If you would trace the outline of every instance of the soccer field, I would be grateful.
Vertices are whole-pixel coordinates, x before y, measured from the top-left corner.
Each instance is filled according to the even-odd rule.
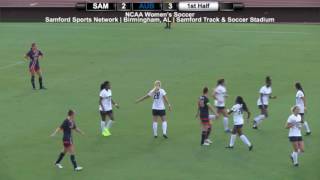
[[[192,180],[197,179],[236,180],[320,180],[319,104],[320,93],[319,69],[320,25],[287,25],[283,24],[271,25],[241,24],[175,24],[172,30],[165,30],[161,24],[80,24],[0,23],[0,30],[0,80],[1,84],[0,93],[1,124],[0,129],[0,180],[55,180],[59,179],[96,180]],[[218,78],[225,78],[229,95],[226,106],[231,107],[236,96],[243,95],[254,117],[259,112],[256,106],[259,88],[264,84],[265,75],[270,75],[273,80],[273,92],[278,98],[270,101],[270,117],[262,123],[258,131],[253,130],[248,122],[244,127],[244,132],[254,145],[254,149],[251,153],[238,137],[233,151],[224,148],[229,142],[230,135],[223,132],[222,118],[214,122],[212,136],[213,144],[209,147],[200,147],[200,122],[194,118],[197,100],[204,86],[214,87]],[[306,117],[312,129],[312,135],[304,138],[306,152],[299,157],[300,168],[293,167],[289,158],[292,148],[287,138],[288,132],[284,127],[295,99],[294,81],[301,81],[306,93],[308,110]],[[160,79],[174,110],[168,113],[168,141],[162,138],[154,139],[152,134],[151,107],[151,99],[136,105],[134,101],[153,87],[153,81]],[[77,163],[85,168],[82,172],[74,172],[68,156],[63,160],[64,169],[58,169],[53,165],[62,147],[61,133],[55,137],[49,137],[53,130],[61,124],[69,107],[77,111],[76,123],[86,133],[84,137],[74,133]],[[114,100],[119,103],[120,109],[115,111],[116,122],[113,126],[111,137],[105,138],[100,135],[100,117],[98,113],[99,85],[104,80],[111,80]],[[41,65],[47,90],[43,91],[31,89],[27,63],[23,58],[32,42],[37,42],[44,55]],[[230,117],[229,124],[233,123]]]

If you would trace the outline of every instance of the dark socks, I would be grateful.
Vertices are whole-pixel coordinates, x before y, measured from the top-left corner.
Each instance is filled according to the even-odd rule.
[[[206,140],[207,138],[208,140],[211,132],[211,128],[212,127],[208,128]]]
[[[60,164],[61,160],[64,158],[65,154],[64,153],[60,153],[60,154],[56,162],[56,164]]]
[[[43,88],[42,77],[39,77],[39,81],[40,89],[42,89]]]
[[[31,76],[31,83],[34,90],[35,88],[35,77],[33,76]]]
[[[205,138],[206,140],[207,132],[206,131],[202,131],[201,140],[201,145],[204,144]]]
[[[74,168],[77,168],[77,164],[75,159],[75,155],[71,155],[70,158],[70,159],[72,163]]]

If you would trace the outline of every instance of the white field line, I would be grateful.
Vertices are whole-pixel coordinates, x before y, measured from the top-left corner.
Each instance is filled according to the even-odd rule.
[[[18,61],[18,62],[6,65],[2,66],[0,66],[0,70],[7,69],[18,65],[26,63],[23,61]]]

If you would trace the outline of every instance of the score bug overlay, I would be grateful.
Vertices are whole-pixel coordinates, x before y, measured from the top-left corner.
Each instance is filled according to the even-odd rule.
[[[182,1],[178,2],[165,2],[161,3],[145,2],[140,3],[132,2],[113,3],[105,2],[76,3],[75,7],[80,10],[93,11],[166,11],[164,12],[173,11],[188,11],[192,12],[203,11],[229,11],[240,10],[244,8],[244,5],[241,3],[224,3],[216,1]]]

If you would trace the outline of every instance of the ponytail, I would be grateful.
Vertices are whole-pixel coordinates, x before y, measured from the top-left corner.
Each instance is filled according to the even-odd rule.
[[[103,82],[100,86],[100,90],[106,89],[105,88],[105,84]]]
[[[300,90],[305,94],[302,86],[300,82],[296,82],[295,86],[297,90]]]
[[[247,112],[249,112],[249,110],[245,102],[241,96],[238,96],[236,99],[236,103],[237,103],[242,105],[242,109]]]

